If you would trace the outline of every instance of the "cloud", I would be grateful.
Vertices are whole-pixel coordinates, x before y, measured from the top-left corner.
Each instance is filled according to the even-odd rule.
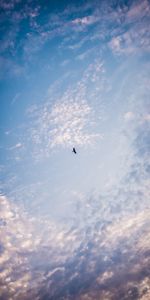
[[[14,105],[19,99],[21,95],[20,93],[16,93],[16,94],[13,98],[11,102],[11,105]]]
[[[138,52],[140,49],[145,51],[149,51],[149,39],[148,41],[147,37],[143,37],[144,35],[143,30],[137,28],[135,31],[132,29],[125,33],[115,37],[113,37],[109,44],[109,45],[113,52],[119,55],[125,54],[126,55],[132,54]],[[137,29],[138,33],[136,31]],[[137,39],[138,36],[138,41]],[[146,31],[145,32],[146,34]]]
[[[150,5],[148,1],[146,0],[142,0],[144,1],[139,1],[133,2],[133,3],[128,11],[127,10],[127,15],[126,15],[128,23],[129,22],[133,22],[134,20],[134,22],[139,20],[139,18],[141,19],[146,16],[149,16],[150,12]]]
[[[119,5],[115,8],[108,2],[98,5],[96,1],[90,3],[82,4],[80,7],[73,4],[66,6],[64,10],[61,10],[56,13],[48,11],[47,17],[41,22],[40,14],[42,13],[42,7],[39,5],[34,5],[30,2],[21,6],[19,11],[16,11],[15,7],[17,6],[18,1],[11,1],[9,5],[4,0],[1,4],[4,10],[2,13],[2,20],[6,18],[5,13],[9,14],[9,21],[12,26],[6,30],[7,34],[2,34],[1,50],[0,51],[3,58],[8,59],[8,57],[4,57],[4,53],[12,54],[7,56],[12,60],[10,64],[14,63],[14,59],[17,55],[21,58],[15,64],[21,70],[22,66],[28,66],[33,60],[33,55],[38,57],[43,50],[46,46],[48,41],[51,41],[57,37],[62,38],[61,49],[65,50],[66,46],[71,50],[80,49],[84,44],[83,40],[88,43],[88,50],[98,47],[101,52],[106,50],[107,47],[112,50],[114,54],[125,55],[136,53],[140,51],[149,52],[150,48],[149,25],[149,16],[150,12],[149,3],[147,0],[144,1],[139,1],[124,5]],[[28,30],[21,36],[19,36],[20,32],[19,28],[24,20],[26,20]],[[83,35],[80,38],[81,43],[79,43],[79,34]],[[82,53],[78,53],[82,59]],[[84,36],[84,32],[86,32],[86,37]],[[18,37],[20,41],[18,44]]]
[[[150,153],[149,147],[150,139],[150,128],[149,124],[146,123],[148,122],[140,123],[137,129],[137,137],[136,135],[135,142],[136,150],[140,157],[147,158],[147,161],[145,162],[148,167],[149,163],[149,158],[148,160]]]
[[[12,0],[8,2],[6,0],[2,0],[0,3],[0,7],[5,10],[12,10],[17,2],[21,2],[20,1],[16,1]]]
[[[91,25],[95,23],[100,19],[95,16],[91,15],[92,16],[81,17],[83,18],[77,18],[72,21],[72,24],[79,25],[85,25],[83,26]]]
[[[92,136],[83,132],[85,125],[88,123],[89,119],[90,121],[89,116],[91,112],[91,109],[88,104],[84,103],[84,101],[79,103],[75,103],[74,101],[70,101],[69,103],[67,102],[55,104],[53,108],[52,107],[51,118],[51,122],[54,127],[52,130],[51,134],[53,138],[52,146],[59,145],[65,145],[69,147],[72,145],[83,145],[87,144],[91,142]]]
[[[12,150],[17,149],[18,149],[24,146],[19,142],[20,143],[18,143],[8,149]]]
[[[128,213],[118,219],[110,219],[112,213],[107,205],[105,210],[99,205],[100,212],[96,207],[94,199],[90,202],[90,207],[94,209],[99,218],[97,220],[91,213],[92,223],[86,223],[81,227],[76,221],[73,226],[54,223],[47,219],[42,220],[29,215],[20,207],[15,205],[2,195],[0,198],[0,207],[2,222],[0,222],[1,230],[1,242],[0,249],[1,253],[0,264],[1,292],[1,298],[6,299],[12,298],[15,300],[24,299],[38,299],[51,298],[60,299],[69,297],[73,299],[107,299],[105,298],[119,300],[127,295],[134,297],[134,299],[137,294],[140,300],[144,296],[148,298],[150,292],[149,287],[148,264],[149,266],[149,227],[150,213],[148,209],[137,213],[136,212]],[[103,215],[101,209],[106,213],[106,219],[102,218]],[[89,206],[85,206],[83,213],[84,215]],[[82,213],[78,209],[78,214]]]
[[[66,97],[62,98],[61,101],[56,102],[52,107],[46,106],[40,111],[40,115],[37,121],[37,126],[31,130],[31,135],[33,143],[40,147],[42,146],[44,151],[45,148],[48,156],[48,152],[53,148],[59,146],[70,148],[74,145],[78,145],[82,146],[93,143],[94,139],[99,135],[93,133],[89,133],[87,129],[91,121],[92,110],[86,101],[82,100],[79,102],[74,99],[65,99]]]
[[[150,122],[150,113],[149,115],[148,113],[143,116],[143,121]]]
[[[143,51],[145,52],[149,52],[150,50],[150,38],[149,33],[147,29],[149,27],[149,23],[150,7],[149,3],[147,0],[145,1],[141,1],[133,2],[125,11],[124,8],[119,7],[121,8],[116,11],[117,17],[115,17],[119,20],[124,19],[121,23],[116,29],[112,35],[112,37],[109,43],[108,43],[113,52],[120,55],[122,54],[126,54],[126,55],[134,53],[138,53]]]
[[[11,297],[15,300],[25,299],[41,299],[48,298],[60,299],[69,297],[73,299],[114,299],[119,300],[126,297],[144,299],[149,299],[150,292],[149,269],[149,255],[150,251],[149,240],[150,213],[149,196],[149,143],[147,121],[140,122],[148,113],[144,113],[138,116],[137,111],[129,110],[124,115],[127,120],[136,115],[137,125],[132,136],[133,150],[129,153],[132,158],[127,172],[117,185],[99,196],[86,196],[74,190],[72,194],[74,207],[68,221],[52,222],[46,215],[36,218],[32,209],[29,215],[19,203],[23,194],[32,205],[37,207],[44,197],[36,193],[36,197],[32,198],[34,187],[30,185],[23,186],[17,199],[11,201],[4,196],[0,198],[0,218],[1,240],[0,250],[1,254],[0,263],[1,297],[8,299]],[[74,89],[68,89],[57,102],[52,105],[48,102],[43,107],[32,106],[30,110],[31,115],[35,114],[35,118],[39,127],[43,126],[46,131],[52,121],[54,127],[64,126],[70,122],[70,116],[84,125],[92,110],[84,98],[87,83],[97,82],[104,65],[97,62],[89,67],[88,72],[85,72],[86,80],[84,76]],[[40,191],[43,185],[39,183],[38,188]],[[65,115],[65,124],[62,120]],[[97,72],[93,73],[93,67]]]
[[[124,115],[125,122],[126,121],[131,121],[135,119],[135,114],[133,112],[129,111],[130,112],[126,112]]]
[[[89,57],[91,56],[89,55],[93,55],[94,50],[95,52],[95,46],[92,50],[91,48],[83,52],[76,56],[76,60],[83,60],[88,58]]]
[[[102,133],[97,132],[95,124],[96,124],[95,113],[93,106],[89,104],[92,98],[98,96],[103,85],[103,81],[101,79],[104,75],[103,63],[96,60],[93,64],[90,64],[81,76],[80,80],[78,79],[75,83],[65,90],[64,94],[59,96],[58,93],[58,86],[61,82],[51,87],[53,96],[52,96],[55,100],[53,104],[51,102],[51,93],[49,88],[49,100],[46,100],[44,105],[28,109],[28,113],[31,123],[28,136],[30,136],[34,150],[34,157],[38,157],[38,152],[40,157],[49,157],[52,149],[59,147],[72,148],[74,145],[81,146],[93,145],[98,138],[102,138]],[[91,86],[95,87],[98,83],[99,89],[94,88],[94,94],[93,94]],[[59,90],[61,90],[60,85]]]
[[[20,75],[24,75],[24,71],[25,71],[23,67],[13,61],[9,59],[3,58],[1,55],[0,57],[0,68],[1,70],[0,75],[0,79],[9,77],[13,77],[14,76],[19,77]]]

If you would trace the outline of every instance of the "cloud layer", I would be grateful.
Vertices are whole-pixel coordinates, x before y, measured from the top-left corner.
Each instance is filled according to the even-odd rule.
[[[105,4],[103,1],[97,6],[97,1],[88,2],[79,6],[73,3],[58,11],[57,8],[51,11],[45,6],[47,13],[44,18],[40,18],[40,15],[43,16],[43,4],[36,5],[36,3],[28,1],[18,9],[18,1],[11,1],[8,5],[5,1],[1,1],[1,19],[4,20],[8,16],[11,25],[6,35],[2,29],[2,39],[0,52],[1,56],[1,63],[5,71],[3,75],[11,73],[11,75],[27,75],[28,67],[33,64],[34,58],[36,64],[35,53],[38,58],[40,54],[49,42],[53,43],[57,37],[61,39],[61,49],[64,51],[78,49],[76,55],[73,55],[73,59],[84,53],[87,53],[87,49],[92,49],[104,51],[108,50],[112,51],[114,55],[127,55],[138,53],[149,53],[150,48],[149,39],[150,41],[149,30],[150,5],[148,0],[142,1],[130,1],[127,3],[120,3],[116,4],[107,0]],[[24,23],[26,22],[28,30],[19,30]],[[79,38],[82,41],[79,48]],[[60,48],[56,49],[57,54]],[[20,41],[18,44],[18,36]],[[18,61],[15,57],[19,57]]]
[[[49,93],[48,99],[45,100],[43,105],[37,105],[28,108],[27,113],[30,121],[28,130],[29,132],[28,136],[33,146],[34,157],[40,158],[50,156],[51,150],[60,147],[71,148],[76,145],[81,147],[95,144],[95,141],[102,138],[102,132],[97,132],[96,125],[96,112],[91,102],[92,97],[93,98],[97,99],[101,91],[105,88],[104,71],[103,65],[100,60],[96,60],[91,64],[80,74],[80,78],[76,79],[62,94],[58,95],[58,89],[61,90],[61,82],[55,85],[55,83],[49,88],[48,95]],[[101,115],[100,107],[99,110],[99,119]]]
[[[0,0],[1,41],[0,50],[0,82],[2,87],[1,116],[2,123],[0,127],[2,139],[0,168],[2,176],[2,185],[3,196],[0,196],[0,298],[4,300],[107,300],[150,300],[150,204],[149,200],[150,172],[150,113],[149,109],[150,79],[149,53],[150,49],[150,4],[149,0],[113,1],[71,1],[66,4],[62,1],[42,1]],[[71,152],[72,147],[76,147],[79,155],[73,156]]]
[[[88,104],[84,101],[76,102],[76,100],[72,100],[68,101],[62,99],[62,101],[55,104],[51,109],[48,107],[44,107],[37,121],[37,128],[32,130],[31,134],[33,141],[35,144],[43,146],[44,149],[46,145],[47,151],[55,147],[60,146],[69,148],[75,145],[87,145],[92,142],[96,135],[97,134],[89,134],[88,131],[86,133],[86,127],[90,121],[91,109]]]
[[[9,202],[5,197],[0,197],[1,213],[1,253],[0,264],[1,270],[0,274],[1,294],[2,299],[32,299],[51,299],[55,298],[60,299],[107,299],[144,299],[148,299],[150,293],[149,270],[149,228],[150,210],[145,210],[142,212],[126,214],[124,217],[110,221],[110,217],[114,212],[109,213],[109,207],[106,207],[107,215],[107,221],[100,219],[96,221],[92,216],[92,222],[90,226],[86,222],[83,227],[79,225],[71,228],[66,226],[62,227],[47,220],[37,220],[26,215],[26,213]],[[93,202],[92,208],[96,207]]]

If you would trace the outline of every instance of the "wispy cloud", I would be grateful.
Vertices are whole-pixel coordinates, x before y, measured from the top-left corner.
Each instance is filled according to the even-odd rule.
[[[91,25],[97,22],[99,19],[98,17],[92,15],[90,16],[86,16],[81,18],[77,18],[72,21],[72,24],[78,25],[82,25],[86,26]]]
[[[146,16],[149,16],[150,12],[150,5],[148,0],[142,0],[144,1],[139,1],[133,2],[129,10],[128,10],[126,15],[128,23],[129,22],[138,21],[140,17],[140,19],[141,19]]]
[[[122,20],[121,25],[120,23],[118,27],[116,27],[116,31],[113,33],[112,31],[112,37],[109,43],[109,45],[113,52],[120,55],[121,54],[130,54],[139,52],[143,51],[145,52],[149,52],[150,50],[150,38],[148,30],[147,30],[149,26],[150,6],[149,2],[146,0],[145,1],[141,1],[133,2],[130,6],[125,8],[125,7],[121,8],[116,11],[116,18],[119,20],[123,19]]]
[[[36,53],[38,55],[48,41],[51,41],[57,37],[62,38],[61,45],[61,49],[68,47],[70,50],[79,49],[84,45],[83,41],[87,41],[88,45],[88,50],[93,49],[95,42],[101,51],[105,51],[108,46],[114,54],[126,55],[140,51],[144,51],[148,52],[150,49],[149,24],[150,6],[148,0],[141,1],[137,1],[129,4],[119,5],[115,8],[108,2],[97,5],[96,0],[92,5],[89,3],[83,4],[80,8],[74,4],[66,6],[64,10],[57,12],[57,16],[53,11],[48,14],[49,17],[45,18],[45,21],[41,21],[39,17],[42,11],[42,7],[39,5],[32,6],[30,2],[22,6],[21,10],[16,12],[15,7],[18,1],[12,1],[8,4],[6,1],[2,1],[1,5],[4,11],[2,13],[2,20],[9,12],[9,19],[13,28],[7,31],[7,35],[2,33],[2,39],[0,52],[2,56],[7,52],[13,54],[13,61],[17,54],[19,54],[22,64],[30,64],[31,60]],[[18,43],[19,27],[24,20],[27,22],[28,32],[24,33],[20,38],[20,43]],[[80,36],[80,44],[79,41],[79,35],[86,32],[86,36]]]
[[[18,149],[24,146],[19,142],[13,146],[9,148],[11,150]]]
[[[21,95],[20,93],[17,93],[13,98],[11,102],[11,105],[13,105],[17,102]]]
[[[0,79],[10,77],[8,76],[12,77],[14,76],[19,77],[19,76],[24,74],[24,68],[17,63],[16,63],[10,59],[7,59],[2,56],[0,56],[0,70],[1,68],[0,75]]]
[[[123,54],[131,54],[136,53],[140,51],[144,50],[144,52],[149,52],[150,48],[149,38],[149,34],[147,30],[147,25],[145,25],[145,28],[140,26],[135,26],[135,28],[133,28],[122,34],[120,34],[117,36],[113,37],[109,43],[109,45],[113,52],[120,55]]]

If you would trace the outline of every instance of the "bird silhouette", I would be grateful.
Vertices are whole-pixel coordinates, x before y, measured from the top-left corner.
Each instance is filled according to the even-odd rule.
[[[74,152],[74,154],[77,154],[76,150],[73,146],[73,148],[72,152]]]

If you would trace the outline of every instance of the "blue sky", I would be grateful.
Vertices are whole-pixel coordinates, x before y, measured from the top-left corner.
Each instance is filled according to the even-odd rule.
[[[20,215],[16,221],[24,225],[24,213],[31,224],[34,219],[34,228],[30,228],[33,235],[41,227],[40,236],[45,225],[39,225],[37,221],[52,225],[58,233],[62,227],[67,225],[70,231],[70,226],[88,227],[99,222],[99,215],[104,215],[102,223],[114,222],[115,218],[129,217],[132,213],[131,221],[144,220],[145,209],[149,209],[148,191],[149,181],[149,128],[150,116],[149,105],[150,83],[150,38],[149,34],[150,12],[149,0],[120,1],[39,1],[2,0],[0,4],[1,35],[0,56],[0,89],[1,93],[0,128],[0,164],[2,205],[4,213],[2,220],[11,218],[11,213],[8,208],[18,210]],[[37,235],[37,240],[41,238],[43,245],[49,245],[50,241]],[[77,242],[78,234],[73,232],[70,238]],[[35,241],[30,240],[29,244],[33,251]],[[76,147],[77,155],[72,154],[72,147]],[[142,216],[138,215],[137,220],[135,214],[144,212]],[[12,234],[16,234],[14,227]]]
[[[109,3],[102,1],[98,4],[97,2],[61,3],[42,4],[32,2],[26,3],[13,1],[6,4],[4,0],[1,4],[2,35],[1,52],[1,146],[2,193],[7,194],[16,202],[19,196],[22,202],[30,211],[37,206],[36,199],[40,197],[40,209],[45,211],[49,207],[48,214],[51,214],[51,206],[53,202],[57,202],[56,213],[59,206],[61,194],[62,202],[66,202],[66,197],[71,198],[73,193],[87,195],[93,191],[101,193],[110,185],[119,184],[123,177],[134,160],[134,143],[136,127],[143,122],[149,123],[149,116],[147,100],[149,95],[149,39],[148,33],[149,15],[149,5],[147,1],[140,2],[132,1],[119,3],[116,7],[114,2]],[[71,150],[74,145],[77,149],[78,155],[73,157]],[[29,202],[25,205],[26,200],[28,196]],[[30,200],[30,193],[34,199]]]

